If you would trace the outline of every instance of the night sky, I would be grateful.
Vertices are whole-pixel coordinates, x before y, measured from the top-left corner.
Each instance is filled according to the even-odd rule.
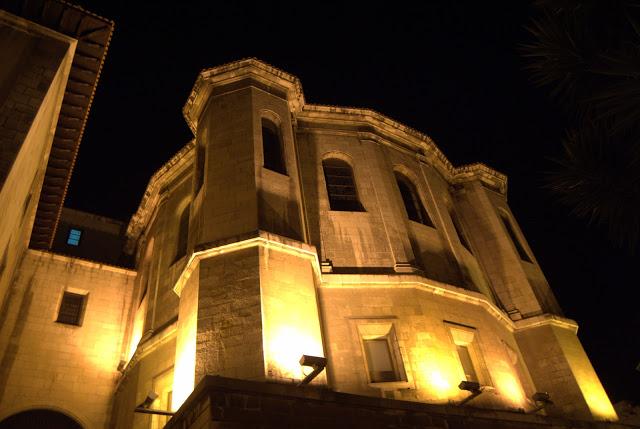
[[[192,137],[180,112],[200,70],[247,57],[256,57],[301,78],[307,103],[371,108],[431,136],[454,165],[481,161],[509,176],[509,203],[567,317],[580,322],[579,336],[613,403],[626,398],[640,403],[640,373],[634,368],[640,362],[638,298],[633,294],[639,283],[631,267],[639,258],[608,243],[603,232],[572,216],[544,187],[544,173],[553,168],[552,158],[561,156],[566,117],[549,96],[549,89],[533,87],[517,47],[530,39],[524,27],[537,11],[522,2],[432,2],[422,6],[389,8],[397,3],[330,6],[317,2],[304,6],[280,6],[273,2],[262,2],[260,7],[210,1],[205,3],[80,2],[86,9],[115,21],[115,30],[82,143],[65,205],[127,221],[136,209],[151,175]]]

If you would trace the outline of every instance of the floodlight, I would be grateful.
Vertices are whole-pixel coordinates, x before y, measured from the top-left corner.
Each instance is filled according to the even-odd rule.
[[[134,412],[142,413],[147,414],[154,414],[168,416],[173,416],[174,414],[173,412],[169,411],[153,409],[149,408],[156,399],[160,396],[154,391],[150,391],[146,397],[143,402],[138,405],[134,410]]]
[[[546,392],[537,392],[533,394],[532,399],[536,402],[541,402],[549,404],[553,403],[550,398],[550,395]]]
[[[139,404],[137,408],[144,408],[146,409],[150,407],[153,402],[157,399],[159,395],[155,392],[153,391],[149,391],[149,393],[141,404]]]
[[[464,380],[459,383],[458,387],[460,390],[464,390],[469,391],[473,393],[481,391],[480,386],[481,385],[477,382]]]
[[[471,392],[472,393],[457,404],[458,406],[462,406],[468,402],[472,400],[481,394],[485,391],[486,386],[482,386],[477,382],[465,380],[462,380],[458,386],[459,389]]]
[[[549,405],[554,405],[550,398],[550,395],[546,392],[536,392],[531,396],[532,400],[536,403],[536,407],[529,411],[528,413],[536,413],[544,408]]]
[[[299,362],[301,366],[304,366],[313,368],[312,372],[305,376],[305,378],[299,382],[298,386],[306,385],[311,381],[326,367],[327,361],[325,357],[312,356],[308,355],[302,355]]]

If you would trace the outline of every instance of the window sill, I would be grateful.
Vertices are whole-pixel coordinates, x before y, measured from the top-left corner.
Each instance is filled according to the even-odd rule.
[[[391,382],[369,382],[368,385],[373,388],[376,388],[382,390],[392,390],[409,389],[412,387],[410,381],[395,381]]]
[[[280,172],[276,170],[269,169],[268,167],[262,166],[263,171],[267,171],[278,176],[283,177],[288,179],[289,177],[289,175],[285,172]]]

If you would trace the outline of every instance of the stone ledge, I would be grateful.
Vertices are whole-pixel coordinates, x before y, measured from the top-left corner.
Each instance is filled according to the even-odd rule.
[[[487,428],[508,429],[563,428],[620,429],[633,427],[617,423],[568,420],[524,413],[447,405],[438,405],[362,396],[336,392],[327,389],[233,379],[216,376],[206,376],[168,423],[165,429],[236,428],[269,428],[296,427],[314,428],[327,427],[350,428],[412,428],[482,429]]]

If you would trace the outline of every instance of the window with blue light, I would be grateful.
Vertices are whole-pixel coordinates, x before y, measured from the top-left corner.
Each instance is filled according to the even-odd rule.
[[[70,228],[67,240],[67,245],[78,246],[81,238],[82,232],[81,230],[73,228]]]

